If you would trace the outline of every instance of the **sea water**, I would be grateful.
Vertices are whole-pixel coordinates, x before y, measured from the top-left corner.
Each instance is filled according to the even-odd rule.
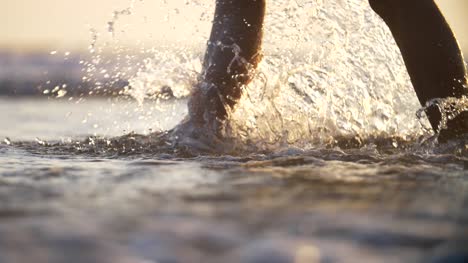
[[[438,146],[427,128],[427,120],[416,116],[419,106],[392,38],[382,23],[363,1],[281,1],[269,3],[265,32],[264,61],[260,64],[255,81],[245,89],[244,97],[232,115],[225,142],[236,145],[217,152],[177,147],[167,140],[166,133],[186,116],[186,98],[201,69],[204,42],[207,37],[213,4],[197,1],[187,3],[187,8],[174,11],[174,3],[160,0],[160,8],[167,9],[168,17],[161,18],[161,26],[188,27],[177,23],[189,10],[196,13],[196,24],[190,36],[198,42],[189,44],[181,35],[181,45],[162,44],[144,50],[145,57],[131,74],[124,70],[131,64],[115,42],[103,43],[96,33],[90,46],[91,59],[82,63],[85,80],[95,85],[95,91],[104,92],[99,78],[118,79],[125,74],[129,75],[127,87],[116,96],[95,99],[84,96],[59,96],[60,88],[40,99],[1,98],[0,106],[0,262],[387,262],[453,262],[465,259],[468,240],[468,186],[466,148],[463,139]],[[145,2],[133,1],[129,9],[116,11],[107,29],[112,39],[118,37],[118,22],[126,16],[138,14],[138,8],[144,8]],[[105,60],[99,46],[116,44],[115,58],[123,59],[113,72],[104,71]],[[163,85],[171,87],[175,97],[167,100],[155,96]]]

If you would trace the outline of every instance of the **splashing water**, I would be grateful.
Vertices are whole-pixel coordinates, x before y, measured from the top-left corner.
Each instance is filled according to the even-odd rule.
[[[267,17],[265,39],[265,58],[259,69],[259,73],[264,76],[267,82],[260,78],[252,85],[247,88],[247,93],[237,111],[233,113],[234,119],[234,134],[243,138],[259,140],[269,143],[284,142],[302,145],[312,140],[326,141],[335,136],[359,136],[363,138],[371,136],[410,136],[419,134],[422,130],[414,113],[418,108],[418,103],[396,46],[390,34],[383,23],[370,9],[367,2],[357,1],[276,1],[270,5],[270,16]]]
[[[433,99],[427,102],[426,105],[417,111],[417,115],[420,119],[424,115],[425,111],[430,108],[435,106],[441,114],[441,120],[438,129],[438,133],[443,130],[448,128],[448,122],[455,119],[458,116],[464,112],[468,111],[468,99],[465,95],[460,98],[451,97],[445,98],[439,98]],[[425,129],[431,129],[430,127]]]
[[[352,0],[325,1],[313,0],[279,0],[267,3],[267,13],[264,30],[263,60],[255,73],[254,81],[244,88],[244,95],[236,108],[231,112],[225,135],[245,145],[254,143],[257,149],[272,149],[285,146],[295,146],[304,148],[333,144],[339,138],[354,138],[358,139],[398,137],[407,140],[432,133],[417,100],[396,44],[387,27],[370,8],[367,2]],[[145,99],[157,106],[168,90],[171,98],[182,99],[187,97],[198,80],[214,11],[214,3],[161,1],[159,7],[166,16],[158,18],[161,34],[155,44],[149,46],[141,40],[139,55],[131,54],[118,38],[127,32],[115,28],[128,17],[137,15],[145,5],[143,1],[131,1],[130,6],[113,12],[106,31],[112,36],[110,40],[100,39],[101,34],[94,29],[90,51],[94,58],[85,64],[86,80],[96,84],[95,93],[106,91],[100,80],[103,76],[115,83],[124,78],[128,80],[128,85],[118,94],[135,99],[142,108]],[[104,50],[110,48],[116,53],[110,60],[104,56]],[[170,29],[177,37],[175,41],[165,30]],[[103,69],[108,64],[114,65],[112,70]],[[463,105],[462,101],[451,102]]]
[[[297,1],[281,0],[268,3],[265,26],[264,57],[253,83],[246,87],[243,99],[233,112],[228,135],[246,141],[256,141],[268,146],[284,142],[304,146],[311,142],[326,142],[336,136],[390,136],[413,137],[424,132],[415,114],[419,106],[396,45],[383,22],[373,12],[366,1]],[[200,22],[195,24],[191,38],[200,41],[191,47],[186,45],[181,48],[154,47],[138,72],[131,80],[127,93],[140,102],[165,85],[170,86],[178,97],[187,96],[200,71],[204,45],[211,22],[204,17],[213,10],[213,5],[201,5],[197,3],[187,3],[189,8],[196,5]],[[171,17],[171,21],[183,19],[179,16]]]

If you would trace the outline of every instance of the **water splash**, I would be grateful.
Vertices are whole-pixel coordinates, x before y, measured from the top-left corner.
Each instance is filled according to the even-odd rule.
[[[114,11],[112,16],[112,20],[107,22],[108,27],[107,28],[108,32],[112,34],[113,37],[115,37],[115,25],[121,16],[127,16],[131,15],[135,4],[136,0],[132,0],[129,7],[126,8],[121,10],[115,11]]]
[[[436,133],[440,133],[443,130],[448,129],[448,122],[453,120],[464,112],[468,111],[468,97],[463,96],[460,98],[453,97],[443,98],[439,98],[433,99],[427,102],[425,106],[418,110],[416,114],[418,118],[422,118],[425,114],[425,113],[429,108],[436,107],[441,114],[441,120],[438,128]],[[431,129],[430,127],[426,127],[426,129]]]
[[[188,96],[191,89],[196,82],[198,74],[201,70],[201,52],[192,53],[187,51],[187,47],[175,47],[167,46],[160,49],[153,49],[150,57],[144,59],[142,68],[138,70],[135,76],[129,80],[129,85],[124,94],[129,95],[141,103],[146,99],[158,98],[165,87],[169,87],[176,98],[183,98]]]
[[[226,136],[234,138],[245,144],[255,143],[258,148],[267,149],[289,145],[301,147],[335,144],[341,138],[354,138],[358,141],[379,137],[400,137],[404,139],[414,138],[430,132],[425,118],[415,114],[420,108],[399,52],[389,31],[381,20],[370,8],[367,2],[352,0],[341,0],[328,2],[317,0],[279,0],[268,3],[265,25],[264,58],[257,71],[255,80],[245,88],[243,99],[231,114],[231,120],[226,130]],[[172,94],[171,98],[184,98],[188,96],[201,71],[204,50],[209,33],[214,4],[197,1],[174,2],[160,1],[160,7],[166,15],[160,21],[161,40],[149,47],[142,44],[137,54],[129,52],[119,41],[119,35],[114,34],[117,19],[122,19],[126,16],[138,16],[133,0],[129,8],[114,12],[110,22],[112,38],[109,42],[100,42],[100,33],[93,31],[91,50],[94,59],[85,63],[86,80],[96,84],[95,93],[107,90],[99,79],[106,78],[115,82],[126,78],[128,85],[117,95],[131,97],[141,105],[146,99],[157,105],[167,89]],[[175,41],[163,35],[167,27],[179,38]],[[115,52],[111,61],[102,54],[107,47]],[[103,65],[114,65],[113,70],[103,70]]]
[[[233,112],[232,136],[241,138],[245,141],[262,141],[266,146],[273,145],[296,144],[302,146],[318,143],[325,143],[339,136],[359,136],[363,138],[374,136],[415,136],[421,134],[423,130],[414,114],[419,106],[396,45],[385,25],[371,10],[367,2],[353,1],[285,1],[270,3],[265,29],[264,59],[259,68],[259,73],[267,78],[259,78],[245,89],[246,95],[237,110]]]

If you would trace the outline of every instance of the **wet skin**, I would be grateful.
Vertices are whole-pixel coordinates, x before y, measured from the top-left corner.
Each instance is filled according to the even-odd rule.
[[[214,20],[203,66],[203,71],[189,101],[189,119],[191,123],[205,128],[209,127],[217,133],[242,94],[242,87],[249,83],[261,57],[262,30],[265,13],[266,0],[217,0]],[[439,9],[433,0],[369,0],[371,7],[385,22],[390,29],[403,57],[406,67],[419,100],[423,107],[429,101],[436,98],[461,97],[468,94],[466,72],[462,54],[452,31]],[[468,132],[468,113],[464,112],[453,120],[448,121],[446,129],[441,131],[439,140],[444,140],[456,137]],[[441,119],[441,114],[437,107],[429,107],[426,112],[433,129],[438,132]]]
[[[242,95],[242,87],[250,82],[253,76],[253,72],[261,58],[262,31],[265,12],[265,0],[217,0],[216,5],[215,16],[203,64],[203,71],[189,101],[189,117],[194,124],[200,126],[213,126],[214,131],[220,129],[222,123],[228,116],[228,111],[233,108]]]

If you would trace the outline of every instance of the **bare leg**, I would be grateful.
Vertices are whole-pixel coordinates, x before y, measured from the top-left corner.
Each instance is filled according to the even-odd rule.
[[[425,105],[428,101],[435,98],[460,97],[468,94],[466,75],[466,71],[461,51],[452,31],[435,3],[431,0],[369,0],[372,8],[380,15],[389,27],[400,49],[413,85],[421,104]],[[441,132],[441,139],[443,140],[455,137],[468,132],[468,115],[466,112],[448,122],[448,129]],[[434,107],[427,110],[427,114],[433,129],[437,131],[441,118],[441,113]]]
[[[220,128],[220,124],[227,118],[228,108],[233,108],[241,96],[243,86],[249,83],[252,77],[252,72],[256,67],[261,58],[262,29],[265,12],[265,0],[217,0],[212,29],[203,64],[203,71],[189,101],[189,119],[194,125],[213,128],[215,132]]]

